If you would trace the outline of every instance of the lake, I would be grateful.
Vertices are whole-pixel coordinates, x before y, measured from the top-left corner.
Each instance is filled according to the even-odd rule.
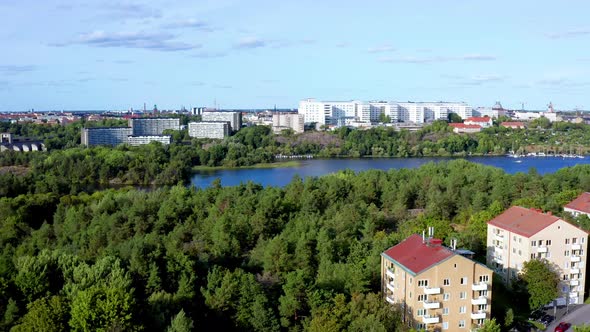
[[[282,187],[288,184],[296,174],[302,178],[310,176],[320,176],[346,169],[350,169],[356,172],[372,169],[384,170],[406,168],[416,168],[428,162],[437,162],[453,160],[458,158],[434,157],[430,158],[372,158],[350,159],[318,159],[302,160],[299,166],[293,167],[259,169],[239,169],[200,171],[193,176],[191,182],[195,187],[204,188],[210,186],[215,179],[220,178],[222,186],[235,186],[243,182],[252,181],[267,186],[275,186]],[[539,174],[552,173],[561,168],[582,164],[590,164],[590,157],[578,158],[544,157],[511,158],[504,156],[494,156],[492,157],[474,157],[460,158],[473,162],[500,168],[508,173],[527,172],[531,168],[535,168]]]

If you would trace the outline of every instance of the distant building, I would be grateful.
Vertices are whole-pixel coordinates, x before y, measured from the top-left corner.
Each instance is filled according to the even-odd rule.
[[[503,122],[499,125],[502,127],[504,127],[514,129],[523,129],[525,128],[525,124],[522,122]]]
[[[204,107],[193,107],[191,111],[191,115],[202,115],[202,113],[207,109]]]
[[[543,213],[539,210],[514,206],[488,222],[487,230],[487,263],[502,279],[509,286],[522,270],[525,262],[534,259],[547,259],[556,268],[561,280],[559,286],[560,294],[556,301],[558,305],[573,304],[580,304],[584,303],[586,269],[585,268],[588,233],[581,229],[549,213]]]
[[[127,139],[127,143],[132,146],[137,146],[141,145],[148,144],[155,141],[167,145],[171,144],[173,138],[169,135],[152,135],[150,136],[128,136]]]
[[[590,193],[584,192],[575,199],[564,206],[564,211],[570,213],[576,217],[580,215],[584,214],[590,217]]]
[[[86,146],[101,145],[108,145],[115,146],[120,144],[127,143],[127,138],[132,135],[132,128],[126,127],[94,127],[90,128],[83,128],[81,135],[81,144]]]
[[[482,264],[468,258],[473,252],[462,250],[456,250],[442,246],[442,240],[418,235],[412,235],[397,245],[390,248],[381,254],[381,290],[387,302],[401,305],[403,321],[417,330],[440,331],[472,331],[483,324],[486,319],[490,319],[492,290],[492,270]]]
[[[455,123],[449,123],[449,126],[453,128],[453,132],[458,133],[476,133],[481,131],[482,127],[479,125],[475,124]]]
[[[0,143],[5,144],[11,144],[12,142],[12,134],[10,133],[0,133]]]
[[[355,100],[347,101],[318,101],[312,98],[300,100],[299,104],[298,113],[303,115],[305,123],[317,123],[321,125],[332,126],[338,127],[355,123],[363,123],[368,124],[380,122],[381,115],[388,116],[392,123],[402,122],[420,124],[434,121],[435,120],[446,120],[449,113],[455,113],[464,118],[471,116],[472,112],[471,107],[464,103],[436,102],[416,102],[374,101],[364,102]]]
[[[129,127],[132,127],[132,136],[152,136],[161,135],[164,131],[169,129],[176,130],[180,130],[180,118],[132,118],[128,120]]]
[[[493,123],[492,118],[488,117],[470,117],[466,119],[465,119],[464,123],[467,125],[478,125],[482,127],[483,128],[491,127]]]
[[[228,121],[224,122],[218,121],[216,122],[190,122],[188,125],[188,133],[190,137],[201,138],[205,138],[222,139],[230,135],[230,125]]]
[[[291,129],[297,133],[304,133],[304,117],[302,114],[286,113],[282,113],[276,112],[278,113],[273,113],[272,117],[273,125],[273,129],[275,132],[279,132],[284,129]]]
[[[226,122],[226,121],[230,123],[230,131],[237,131],[241,129],[242,123],[242,116],[241,112],[206,112],[208,111],[202,113],[201,118],[203,122],[218,122],[216,121]]]

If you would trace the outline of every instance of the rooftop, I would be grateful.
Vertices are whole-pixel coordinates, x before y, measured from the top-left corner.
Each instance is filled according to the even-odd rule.
[[[489,221],[488,224],[501,228],[526,237],[530,237],[561,219],[549,213],[543,213],[539,210],[526,208],[518,206],[511,207],[495,218]]]
[[[430,243],[424,243],[421,235],[414,234],[398,244],[386,250],[383,254],[413,273],[417,274],[449,258],[455,254],[452,250],[441,245],[441,240],[431,238]]]
[[[449,123],[449,126],[456,128],[474,129],[477,129],[482,127],[479,125],[473,124],[455,123]]]
[[[589,192],[585,192],[581,194],[575,199],[569,203],[565,205],[565,208],[568,208],[587,213],[590,213],[590,194]]]
[[[489,117],[470,117],[465,120],[465,121],[474,122],[487,122],[491,121],[491,118]]]

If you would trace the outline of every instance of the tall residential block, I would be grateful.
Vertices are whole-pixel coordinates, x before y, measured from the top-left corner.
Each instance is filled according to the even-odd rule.
[[[484,323],[484,319],[490,319],[492,290],[492,270],[485,266],[463,255],[464,251],[442,246],[442,240],[418,235],[412,235],[397,245],[388,249],[381,254],[381,284],[383,293],[387,302],[400,305],[404,322],[410,326],[420,330],[470,331]]]
[[[465,103],[441,102],[418,102],[372,101],[366,102],[351,100],[353,101],[319,101],[312,98],[299,101],[298,113],[304,115],[304,119],[305,123],[317,123],[322,125],[337,126],[347,125],[354,122],[367,123],[375,123],[379,121],[382,114],[389,117],[392,122],[406,122],[420,124],[437,120],[446,120],[449,113],[455,113],[464,118],[472,116],[472,108]]]
[[[132,118],[127,122],[132,129],[132,136],[147,136],[162,135],[164,131],[169,129],[176,130],[180,130],[180,118]]]
[[[208,112],[206,111],[201,114],[201,118],[203,122],[226,122],[226,121],[230,123],[230,131],[237,131],[241,129],[242,123],[242,116],[241,112]]]
[[[521,271],[525,262],[534,259],[547,259],[556,270],[560,277],[561,281],[559,286],[560,294],[556,301],[558,305],[573,304],[584,304],[585,292],[585,287],[587,243],[588,233],[581,229],[549,213],[543,213],[539,210],[513,206],[495,218],[489,221],[487,227],[487,264],[497,272],[509,286]]]
[[[108,145],[115,146],[120,144],[127,143],[128,136],[132,135],[132,128],[126,127],[95,127],[91,128],[83,128],[81,134],[81,144],[86,146],[97,145]]]
[[[285,129],[291,129],[297,133],[304,133],[304,117],[302,114],[284,113],[275,112],[272,116],[273,124],[273,130],[276,132]]]
[[[222,139],[230,135],[230,127],[229,122],[220,122],[190,122],[188,125],[188,133],[190,137],[201,138],[207,138]]]

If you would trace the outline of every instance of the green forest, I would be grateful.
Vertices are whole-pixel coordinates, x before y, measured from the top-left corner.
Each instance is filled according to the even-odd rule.
[[[511,175],[498,169],[458,160],[446,163],[428,164],[418,169],[361,172],[344,171],[319,178],[294,179],[285,188],[265,187],[252,183],[223,188],[217,183],[206,189],[197,189],[181,184],[149,190],[129,188],[99,190],[89,194],[70,185],[69,192],[59,185],[87,173],[67,174],[52,158],[77,153],[98,153],[102,150],[73,148],[50,154],[42,163],[48,167],[30,172],[38,175],[45,171],[44,177],[34,178],[30,188],[0,198],[0,330],[23,331],[188,331],[193,330],[290,331],[403,331],[398,310],[383,301],[379,292],[380,253],[409,235],[434,225],[436,235],[448,243],[453,238],[458,239],[459,246],[476,251],[480,256],[485,252],[486,222],[511,205],[534,207],[561,214],[563,205],[583,191],[590,191],[590,166],[578,166],[542,176],[533,171]],[[126,155],[126,148],[118,148],[103,157]],[[145,149],[171,151],[175,148],[150,145]],[[504,309],[493,311],[502,320]],[[163,157],[164,165],[172,162]]]

